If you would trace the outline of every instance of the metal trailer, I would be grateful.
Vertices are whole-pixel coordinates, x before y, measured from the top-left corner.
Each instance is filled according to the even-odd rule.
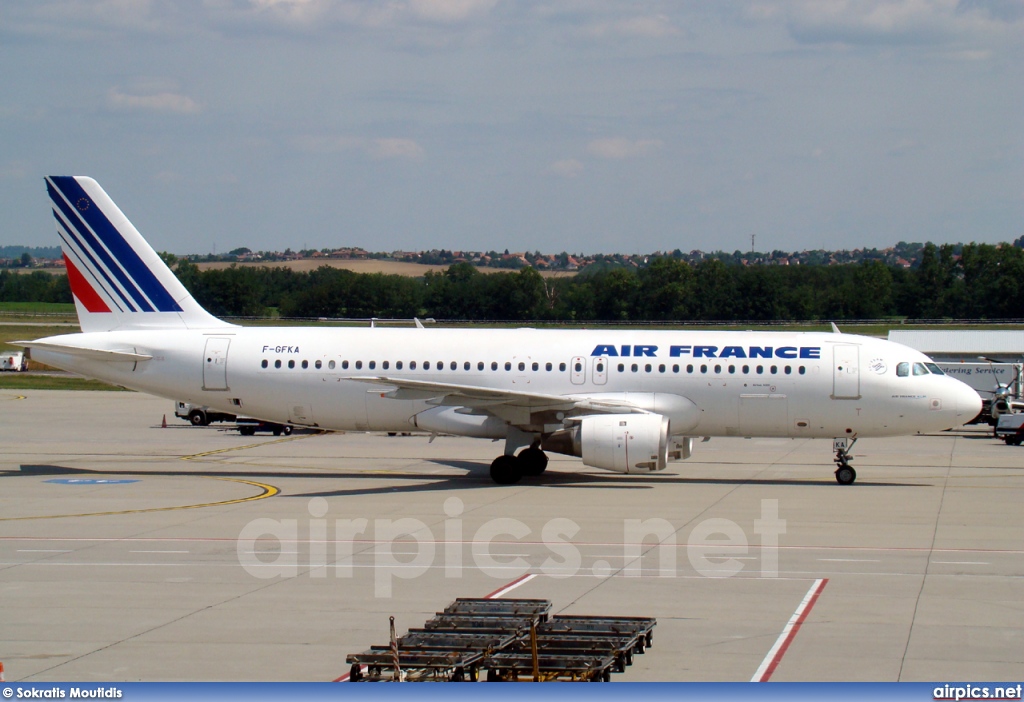
[[[550,615],[551,603],[547,600],[516,600],[460,598],[425,623],[423,628],[410,630],[406,635],[396,639],[399,674],[395,669],[396,651],[390,646],[374,646],[364,653],[347,656],[347,662],[351,664],[350,681],[389,681],[399,679],[414,681],[477,681],[480,669],[486,669],[487,681],[609,681],[613,672],[623,672],[632,662],[635,654],[644,653],[653,641],[654,618]]]
[[[490,652],[507,646],[516,640],[517,633],[472,633],[417,629],[397,639],[398,660],[403,679],[409,681],[448,681],[452,682],[477,681],[480,662]],[[379,645],[361,653],[347,656],[346,662],[351,664],[349,681],[364,682],[395,681],[394,654],[390,645]]]

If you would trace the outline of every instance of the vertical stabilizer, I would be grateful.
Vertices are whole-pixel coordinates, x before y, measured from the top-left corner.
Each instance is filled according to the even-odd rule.
[[[196,302],[168,267],[96,181],[88,177],[48,176],[46,180],[82,332],[110,331],[117,329],[200,329],[232,326],[210,315]]]

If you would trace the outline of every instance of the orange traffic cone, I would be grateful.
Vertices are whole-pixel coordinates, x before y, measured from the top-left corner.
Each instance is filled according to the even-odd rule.
[[[164,414],[163,417],[162,421],[161,428],[167,428],[166,414]]]

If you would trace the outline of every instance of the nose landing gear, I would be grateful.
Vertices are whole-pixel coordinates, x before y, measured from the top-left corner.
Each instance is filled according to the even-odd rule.
[[[853,484],[856,479],[856,472],[850,464],[854,457],[849,453],[858,439],[855,436],[851,441],[844,437],[834,439],[834,449],[836,454],[834,460],[837,466],[835,473],[837,482],[842,485],[848,485]]]

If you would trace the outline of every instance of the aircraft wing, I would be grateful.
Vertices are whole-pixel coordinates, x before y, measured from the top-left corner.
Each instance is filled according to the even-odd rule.
[[[139,354],[129,350],[108,350],[32,341],[12,341],[11,344],[31,349],[60,353],[101,361],[114,362],[134,362],[152,360],[152,355]]]
[[[457,384],[389,377],[351,377],[346,379],[393,388],[381,393],[383,397],[405,400],[423,400],[435,405],[478,408],[506,418],[513,413],[519,417],[533,412],[552,411],[584,414],[589,412],[612,413],[647,412],[643,409],[626,403],[590,398],[585,395],[557,395]],[[521,421],[510,420],[514,423],[526,423]]]

